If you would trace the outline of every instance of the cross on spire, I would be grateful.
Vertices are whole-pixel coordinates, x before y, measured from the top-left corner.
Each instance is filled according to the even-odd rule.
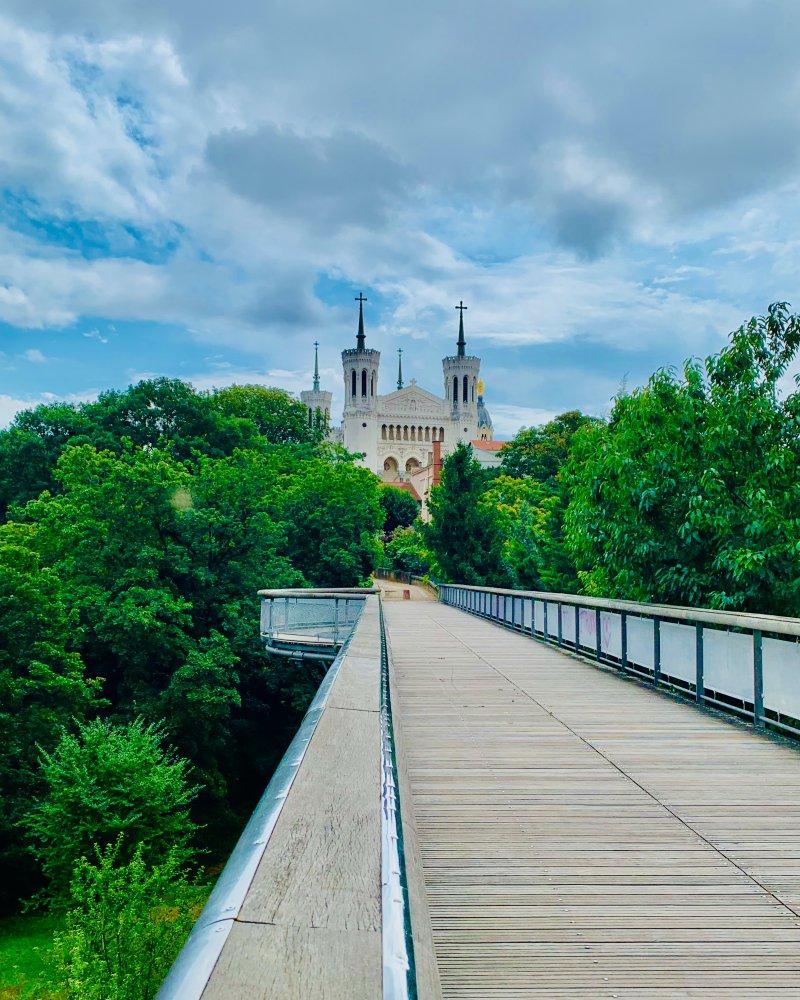
[[[465,342],[463,322],[463,313],[468,307],[463,304],[463,300],[460,300],[459,305],[455,306],[455,309],[459,311],[460,315],[459,320],[459,331],[457,345],[457,356],[462,357],[465,355]]]
[[[357,350],[365,350],[365,340],[363,316],[363,303],[368,300],[364,297],[362,292],[360,292],[358,297],[354,300],[359,302],[359,320],[357,338]]]
[[[314,369],[313,390],[315,392],[319,392],[320,388],[320,381],[318,365],[318,353],[319,341],[314,341],[315,355]]]
[[[403,349],[398,347],[398,371],[397,388],[398,390],[403,388],[402,361],[402,357]]]

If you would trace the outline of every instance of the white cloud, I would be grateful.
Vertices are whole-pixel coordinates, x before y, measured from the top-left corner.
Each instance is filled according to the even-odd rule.
[[[41,364],[46,363],[49,359],[43,354],[41,350],[35,348],[31,348],[23,351],[23,357],[28,361],[35,364]]]

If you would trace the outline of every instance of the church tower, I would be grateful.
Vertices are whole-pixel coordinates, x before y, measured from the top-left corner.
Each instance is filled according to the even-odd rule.
[[[319,344],[316,340],[314,344],[315,352],[313,386],[312,390],[303,390],[300,394],[301,402],[306,405],[309,426],[324,424],[325,428],[329,425],[332,400],[332,392],[320,390],[320,382],[318,360],[318,350]]]
[[[455,307],[460,313],[456,355],[442,358],[445,396],[449,407],[454,440],[450,438],[453,444],[460,441],[468,442],[476,438],[478,421],[478,393],[477,386],[480,368],[480,359],[475,356],[467,355],[464,332],[463,313],[467,308],[462,301]]]
[[[376,421],[380,351],[366,347],[364,327],[363,306],[366,299],[361,292],[356,299],[359,303],[359,315],[356,347],[342,351],[342,361],[344,381],[344,404],[343,421],[344,439],[350,452],[365,453],[361,463],[371,468],[375,461],[377,446],[377,425]]]

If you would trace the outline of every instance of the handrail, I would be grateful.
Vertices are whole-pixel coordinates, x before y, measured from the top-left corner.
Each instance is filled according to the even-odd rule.
[[[324,923],[316,924],[319,913],[336,913],[342,905],[342,873],[352,865],[368,897],[375,891],[380,914],[380,935],[372,936],[356,918],[351,928],[356,948],[369,939],[366,980],[362,966],[348,996],[372,1000],[378,992],[367,984],[381,982],[381,1000],[441,1000],[426,964],[421,975],[425,987],[418,989],[414,942],[417,929],[425,956],[432,954],[429,920],[420,919],[413,927],[397,758],[390,677],[391,661],[380,598],[372,591],[362,605],[357,627],[346,639],[317,692],[297,732],[239,840],[188,939],[158,993],[156,1000],[201,1000],[206,990],[238,1000],[250,995],[247,975],[260,977],[260,962],[287,975],[281,982],[293,981],[297,948],[305,949],[301,964],[307,977],[309,957],[318,962],[319,995],[342,995],[337,977],[342,974],[341,961],[327,952],[345,939],[327,936]],[[265,892],[275,893],[274,872],[279,870],[283,895],[292,898],[291,884],[309,877],[291,866],[308,862],[308,837],[316,838],[319,871],[333,872],[330,882],[310,880],[314,887],[283,929],[300,928],[293,960],[275,937],[274,909],[261,923],[253,917]],[[264,928],[247,973],[239,965],[242,928]],[[417,865],[413,884],[415,908],[424,890]],[[343,743],[356,733],[358,753],[346,752]],[[337,856],[346,842],[358,857]],[[298,995],[291,989],[276,989],[275,998]],[[267,905],[279,909],[287,902],[278,898]],[[342,838],[331,838],[332,821]],[[342,754],[349,770],[342,773]],[[309,789],[316,788],[316,797],[309,799]],[[323,927],[314,943],[315,927]],[[426,906],[414,910],[427,916]],[[277,824],[288,802],[286,817]],[[319,814],[308,804],[318,803]]]
[[[345,643],[325,675],[295,735],[272,776],[263,795],[240,837],[188,938],[157,995],[156,1000],[200,1000],[243,903],[309,745],[326,705],[346,652]]]
[[[417,982],[401,811],[389,674],[389,657],[383,611],[381,606],[380,617],[381,641],[381,745],[382,799],[381,820],[382,842],[382,943],[383,965],[383,1000],[417,1000]]]
[[[625,600],[600,598],[584,595],[472,586],[464,584],[448,584],[438,583],[440,587],[453,586],[466,590],[527,597],[581,607],[589,607],[647,615],[656,615],[665,620],[684,621],[689,620],[712,624],[748,629],[759,629],[763,632],[796,636],[800,637],[800,618],[778,616],[748,612],[737,612],[663,604],[654,604]]]
[[[439,583],[439,600],[458,608],[633,675],[679,694],[693,696],[696,702],[744,717],[759,727],[773,728],[800,738],[800,619],[743,612],[731,612],[607,599],[578,595]]]

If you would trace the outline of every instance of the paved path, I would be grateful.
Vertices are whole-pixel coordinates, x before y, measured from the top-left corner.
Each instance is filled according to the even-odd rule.
[[[416,584],[410,584],[382,579],[375,579],[375,585],[380,589],[383,601],[390,600],[435,601],[434,592]],[[409,598],[404,598],[405,591],[409,594]]]
[[[543,998],[800,997],[800,755],[794,748],[719,719],[498,626],[436,603],[387,602],[385,609],[398,686],[398,702],[439,966],[446,998]]]

